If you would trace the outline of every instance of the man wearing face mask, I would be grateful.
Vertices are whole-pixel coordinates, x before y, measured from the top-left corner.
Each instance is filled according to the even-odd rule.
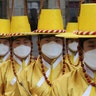
[[[59,57],[60,55],[62,55],[63,46],[62,45],[63,44],[63,40],[59,38],[54,37],[54,35],[53,36],[52,35],[48,35],[49,36],[45,35],[45,38],[44,35],[39,36],[41,38],[39,39],[40,41],[44,41],[42,43],[44,42],[44,44],[41,45],[41,52],[42,52],[42,54],[45,54],[48,58],[53,59]],[[58,44],[59,40],[62,40],[62,43],[60,42],[61,44]],[[53,39],[52,41],[51,38]],[[55,38],[56,40],[54,40]],[[57,42],[55,42],[57,40]],[[46,42],[47,41],[47,43]],[[53,37],[53,38],[52,37]],[[50,39],[50,40],[49,40]],[[54,49],[54,50],[53,50]],[[50,62],[49,63],[50,63]]]
[[[82,48],[82,49],[79,54],[80,54],[80,58],[82,58],[81,61],[82,68],[80,68],[77,70],[72,71],[71,73],[65,74],[66,75],[61,77],[63,78],[60,78],[56,81],[58,82],[53,89],[54,90],[54,94],[56,94],[53,96],[73,96],[71,95],[76,96],[95,96],[96,94],[96,61],[95,63],[96,55],[96,38],[82,38],[84,39],[79,39],[80,41],[80,45]],[[61,87],[66,86],[63,89],[59,90],[59,88],[63,88]],[[68,87],[68,91],[67,89]],[[66,83],[63,83],[64,82]]]
[[[8,60],[10,55],[10,39],[8,38],[0,38],[0,64],[3,63],[3,62]]]
[[[34,62],[35,62],[32,57],[32,39],[31,41],[32,37],[30,36],[34,34],[31,31],[30,26],[28,22],[28,17],[26,16],[13,16],[11,22],[11,30],[10,34],[12,37],[10,39],[10,59],[6,62],[3,63],[0,67],[0,75],[1,73],[0,78],[0,96],[6,95],[7,96],[12,96],[11,92],[14,91],[15,86],[14,88],[13,86],[16,82],[18,77],[17,76],[28,66]],[[0,47],[1,49],[3,45],[3,48],[4,52],[9,49],[7,47],[5,48],[6,47],[2,44],[0,44],[1,46]],[[6,40],[5,44],[7,42]]]
[[[22,83],[22,79],[26,80],[25,81],[24,83],[23,81],[23,85],[25,85],[27,89],[27,87],[26,83],[27,85],[26,79],[28,79],[29,77],[29,82],[30,82],[32,83],[28,85],[31,92],[33,95],[32,90],[34,90],[34,93],[38,94],[36,95],[42,94],[42,96],[45,96],[47,94],[51,94],[49,90],[51,90],[52,83],[56,81],[55,80],[61,76],[66,73],[70,71],[69,65],[63,63],[63,39],[61,38],[55,37],[55,35],[39,35],[38,45],[39,49],[39,55],[35,63],[34,62],[34,66],[33,70],[31,69],[30,69],[32,65],[28,66],[26,70],[29,74],[30,72],[30,77],[27,73],[26,75],[28,75],[27,78],[25,78],[27,77],[22,75],[26,72],[25,71],[20,75],[21,79],[20,79]],[[22,95],[27,96],[26,90],[24,93],[21,93]],[[64,73],[63,72],[64,69]],[[30,89],[31,88],[33,89]]]
[[[9,60],[9,57],[10,57],[10,36],[7,35],[10,33],[10,30],[9,27],[10,27],[10,20],[7,19],[0,19],[0,26],[2,26],[2,27],[0,28],[0,65],[1,65],[1,63],[5,62],[6,61]],[[3,26],[2,26],[3,25]]]
[[[75,68],[78,68],[80,64],[78,58],[79,60],[78,51],[78,38],[77,37],[75,38],[70,38],[70,34],[66,39],[66,53],[65,57],[66,59],[66,63],[70,64],[70,66],[73,66],[73,70]],[[69,22],[67,23],[66,32],[63,34],[67,34],[66,35],[76,31],[78,30],[78,23],[76,22]]]
[[[79,68],[75,70],[70,73],[69,73],[64,76],[63,76],[57,80],[58,83],[54,85],[53,90],[53,91],[55,95],[53,96],[96,96],[96,27],[93,25],[96,25],[96,22],[93,20],[96,20],[96,10],[93,9],[95,9],[96,8],[96,4],[94,3],[95,4],[91,3],[87,3],[89,4],[81,4],[81,8],[79,25],[79,30],[76,36],[80,38],[79,41],[79,49],[78,47],[79,55],[79,59],[81,64],[81,68]],[[63,89],[59,90],[59,88],[62,88],[63,86]],[[65,37],[65,35],[64,35],[60,37]],[[93,12],[90,10],[94,10]],[[89,17],[94,16],[91,18]],[[91,28],[88,27],[92,26],[91,27]]]
[[[78,53],[78,39],[66,39],[66,44],[67,42],[66,47],[66,56],[68,60],[68,63],[74,66],[78,66],[79,65],[78,58],[79,60]]]
[[[15,55],[13,56],[15,59],[16,57],[19,58],[21,61],[23,61],[23,59],[26,59],[26,57],[28,57],[30,55],[31,52],[31,36],[20,36],[20,37],[14,37],[12,38],[12,48],[13,48],[13,54]],[[15,56],[15,57],[14,56]]]
[[[33,65],[29,65],[19,76],[20,80],[21,83],[22,81],[22,86],[26,86],[24,87],[30,92],[30,96],[34,96],[34,93],[38,95],[36,96],[52,96],[52,94],[51,92],[53,84],[57,82],[54,82],[63,75],[70,71],[70,66],[65,63],[64,52],[65,51],[64,48],[65,48],[64,44],[64,40],[61,38],[55,37],[55,34],[59,33],[63,33],[64,32],[62,19],[61,16],[61,10],[59,9],[42,9],[41,12],[38,23],[38,29],[33,32],[38,34],[38,47],[39,55],[37,59]],[[16,94],[13,96],[17,96],[17,93],[19,93],[18,96],[28,96],[28,94],[23,87],[22,93],[20,88],[20,91],[17,87],[14,93]],[[52,22],[50,21],[53,20]],[[17,83],[18,85],[18,82]]]

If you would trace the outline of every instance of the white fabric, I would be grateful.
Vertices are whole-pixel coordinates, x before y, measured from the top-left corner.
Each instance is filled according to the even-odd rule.
[[[74,57],[74,62],[76,62],[76,60],[77,60],[79,56],[77,52],[76,55]]]
[[[22,61],[17,57],[14,55],[13,57],[16,62],[20,65],[22,65]],[[26,66],[27,66],[30,60],[30,54],[25,60],[25,62]]]
[[[9,52],[3,57],[3,61],[6,61],[10,55],[10,52]]]
[[[46,44],[42,45],[42,46],[41,50],[43,54],[44,54],[48,57],[52,59],[57,58],[59,55],[60,57],[61,52],[62,54],[62,49],[63,49],[62,45],[57,43],[53,41],[51,42],[50,42]]]
[[[84,67],[86,71],[87,74],[92,78],[94,78],[94,74],[92,70],[90,70],[85,64]]]
[[[90,94],[92,87],[90,84],[87,89],[82,96],[90,96]]]
[[[37,84],[38,87],[40,87],[43,83],[45,80],[45,79],[43,75]],[[51,70],[50,68],[49,68],[46,73],[47,78],[50,74]]]
[[[84,62],[86,62],[86,63],[92,70],[96,70],[96,49],[86,52],[84,52]]]
[[[6,61],[10,55],[10,52],[9,52],[2,58],[4,62],[5,61]],[[0,64],[2,63],[1,61]]]
[[[68,54],[71,55],[72,55],[72,53],[69,49],[68,51]]]
[[[50,68],[52,66],[48,63],[42,58],[43,65],[48,68]]]
[[[14,85],[17,79],[15,78],[17,77],[14,77],[11,82],[11,85]]]
[[[77,51],[76,55],[75,55],[73,60],[74,60],[75,63],[76,61],[77,60],[79,56],[78,52]],[[68,51],[68,54],[71,55],[72,55],[72,53],[69,49]]]
[[[13,49],[14,54],[19,57],[24,58],[25,58],[29,55],[31,51],[31,47],[23,45],[21,45]]]
[[[73,51],[77,51],[78,43],[74,41],[74,42],[68,44],[68,47]]]
[[[0,56],[2,56],[6,55],[9,51],[9,46],[3,45],[5,44],[0,44]]]

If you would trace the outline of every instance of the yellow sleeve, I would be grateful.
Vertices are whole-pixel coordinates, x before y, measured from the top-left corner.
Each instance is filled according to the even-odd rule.
[[[5,75],[7,67],[7,63],[2,63],[0,66],[0,96],[4,96],[5,92],[5,88],[6,84]]]
[[[70,74],[70,73],[71,72],[67,73],[64,75],[60,77],[56,80],[54,82],[52,88],[52,96],[69,96],[68,93],[68,78]]]
[[[6,74],[8,71],[8,67],[10,63],[10,59],[9,61],[3,63],[0,67],[0,96],[12,96],[14,95],[10,95],[15,88],[14,87],[10,88],[12,87],[9,87],[9,82],[8,84]],[[12,76],[10,75],[9,75],[10,77]],[[12,86],[11,84],[10,86]],[[8,85],[8,89],[7,87]],[[10,68],[10,70],[11,70],[11,69]]]
[[[83,76],[83,72],[82,74],[81,70],[76,70],[72,71],[68,73],[67,73],[61,77],[57,79],[54,83],[52,91],[53,95],[51,96],[82,96],[86,89],[87,89],[88,85],[88,84],[85,80]]]
[[[3,91],[4,85],[2,80],[2,76],[1,71],[0,69],[0,96],[3,96],[4,91],[3,93],[4,89]]]
[[[24,70],[23,69],[22,73],[19,74],[18,79],[19,77],[19,82],[17,81],[15,85],[14,83],[15,90],[13,91],[14,95],[12,96],[31,96],[29,95],[28,94],[26,90],[28,90],[28,85],[26,75],[26,71]],[[26,69],[26,68],[25,67],[25,69]]]
[[[30,90],[30,83],[29,85],[31,78],[30,80],[29,81],[27,77],[29,77],[28,75],[30,74],[32,74],[32,67],[33,68],[31,64],[30,66],[29,66],[22,71],[20,75],[19,73],[18,79],[19,77],[19,82],[16,82],[15,87],[16,85],[15,91],[13,96],[32,96],[30,95],[34,96],[38,96],[34,93],[31,93]],[[30,75],[30,78],[32,77],[31,76],[33,75]],[[30,67],[31,69],[29,72]]]

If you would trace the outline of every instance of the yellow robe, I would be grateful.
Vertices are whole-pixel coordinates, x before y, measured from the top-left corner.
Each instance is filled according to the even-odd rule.
[[[79,69],[78,69],[64,75],[57,80],[57,83],[53,84],[53,90],[52,91],[53,95],[51,96],[83,96],[83,93],[84,94],[87,89],[89,85],[84,76],[81,68]],[[85,96],[86,96],[88,95],[84,95]]]
[[[10,60],[9,60],[5,62],[0,66],[0,96],[8,96],[12,96],[11,91],[12,93],[13,91],[15,88],[16,87],[13,87],[15,80],[14,82],[15,77],[13,71],[12,65]],[[21,69],[21,65],[19,64],[15,61],[14,62],[15,69],[17,74],[18,72],[17,76],[22,70]],[[25,66],[26,68],[29,64],[26,66]],[[34,62],[34,61],[33,60],[33,62]],[[11,95],[10,95],[10,94],[11,94]]]
[[[35,93],[36,96],[37,93],[37,96],[52,96],[52,87],[49,86],[45,80],[43,76],[41,66],[40,59],[38,58],[36,62],[33,64],[29,66],[20,74],[19,78],[20,82],[24,83],[23,84],[23,87],[21,87],[19,86],[21,85],[16,85],[18,86],[15,91],[15,95],[13,96],[17,96],[18,93],[19,95],[20,96],[29,96],[28,93],[26,90],[28,90],[29,90],[29,91],[32,95],[33,96],[34,96],[33,94]],[[62,59],[57,65],[56,64],[54,68],[54,64],[50,65],[49,70],[44,64],[45,71],[48,76],[48,80],[49,79],[52,84],[53,84],[53,81],[54,83],[56,79],[62,76],[62,70],[63,66]],[[69,68],[67,64],[66,66],[66,70],[65,74],[66,73],[70,71],[68,68]],[[48,75],[47,72],[50,71],[50,74]],[[27,89],[25,90],[23,89],[25,88],[23,88],[24,87]],[[19,89],[20,93],[18,91]]]

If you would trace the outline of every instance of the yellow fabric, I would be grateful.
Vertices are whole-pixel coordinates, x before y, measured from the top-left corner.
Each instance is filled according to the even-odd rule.
[[[47,83],[45,80],[41,86],[38,86],[37,84],[43,76],[42,72],[41,67],[40,59],[38,58],[34,64],[32,64],[25,69],[20,75],[19,78],[20,82],[22,82],[24,86],[27,90],[29,90],[32,95],[33,96],[34,93],[38,95],[39,96],[53,96],[50,94],[54,94],[51,92],[52,89]],[[51,67],[51,72],[49,76],[48,75],[48,80],[50,80],[50,81],[53,85],[53,81],[54,83],[56,79],[62,76],[62,73],[63,63],[61,60],[60,62],[53,70],[53,67]],[[23,89],[25,88],[22,88],[17,82],[18,88],[18,89],[16,88],[16,93],[17,91],[19,89],[21,95],[19,96],[28,96],[28,93]],[[66,73],[70,71],[68,65],[66,65]],[[48,70],[49,69],[45,66],[44,65],[45,71],[46,73]],[[52,64],[51,64],[52,66],[54,65]],[[16,96],[15,94],[14,96]]]
[[[78,34],[82,32],[83,32],[83,35],[78,35],[80,39],[81,38],[95,38],[96,36],[93,34],[92,33],[96,31],[95,23],[96,23],[96,22],[93,22],[96,20],[96,15],[95,17],[96,13],[96,9],[95,11],[96,5],[95,3],[88,3],[86,4],[81,4],[80,14],[78,24],[79,22],[79,30]],[[86,33],[86,32],[90,32],[87,34]],[[89,17],[92,16],[92,18]],[[84,35],[85,33],[86,35]],[[94,11],[91,11],[92,10]],[[89,22],[90,22],[90,23],[89,24]],[[91,34],[92,34],[92,35],[91,36]]]
[[[71,55],[69,55],[69,57],[72,63],[75,67],[80,67],[81,66],[79,62],[79,65],[77,65],[79,60],[79,56],[75,61],[74,63],[74,58],[76,54],[71,53],[73,54]],[[75,66],[76,65],[78,66]]]
[[[15,77],[13,71],[12,65],[10,60],[9,60],[5,62],[0,66],[0,96],[4,95],[5,96],[13,96],[14,93],[11,93],[15,91],[13,90],[17,87],[13,87],[13,85],[11,83],[14,77]],[[16,73],[20,70],[21,66],[17,63],[14,61],[14,65]],[[19,96],[18,94],[17,96]],[[34,61],[33,60],[33,62],[34,62]],[[28,63],[28,65],[29,65],[29,64]],[[19,73],[18,74],[19,76]]]
[[[36,33],[32,32],[31,33],[31,28],[28,20],[28,16],[12,16],[11,24],[10,27],[11,25],[10,35],[12,36],[16,36],[29,35],[36,35]]]
[[[22,62],[22,71],[26,66],[25,60],[24,59]]]
[[[67,73],[61,77],[56,80],[56,83],[53,84],[53,86],[52,90],[53,96],[82,96],[88,87],[89,85],[86,80],[82,72],[82,71],[81,67],[80,69],[74,69],[74,71],[72,71],[68,73]]]
[[[59,9],[42,9],[40,15],[38,22],[38,30],[63,30],[64,29],[62,15],[61,14],[61,10]]]
[[[6,19],[0,19],[0,26],[1,26],[0,30],[0,34],[3,34],[1,33],[5,34],[9,34],[10,32],[10,20]]]
[[[81,67],[81,64],[80,63],[77,65],[79,59],[78,57],[74,63],[74,54],[70,55],[69,56],[70,60],[72,63],[71,65],[68,59],[68,55],[66,53],[65,58],[65,62],[69,64],[67,65],[69,65],[71,70],[77,69]],[[76,65],[78,66],[75,66]]]
[[[59,37],[70,38],[79,38],[79,36],[75,34],[71,33],[60,33],[54,36]]]
[[[68,22],[66,30],[66,33],[73,33],[74,31],[78,31],[78,23],[70,22]]]
[[[92,87],[91,91],[90,96],[96,96],[96,88],[94,87]]]
[[[89,4],[81,4],[81,10],[80,10],[79,29],[80,31],[96,31],[95,22],[94,22],[96,19],[95,15],[96,15],[96,10],[94,10],[96,8],[96,4],[95,3],[89,3]],[[93,16],[91,19],[90,16]],[[85,15],[85,14],[87,14]],[[93,10],[93,11],[92,11]],[[83,23],[82,22],[83,22]],[[90,23],[89,23],[90,22]]]
[[[28,17],[26,16],[13,16],[11,22],[11,33],[24,32],[31,32],[30,25],[29,24]]]
[[[79,32],[76,34],[78,34],[77,37],[79,38],[95,38],[96,36],[96,35],[92,34],[92,33],[96,31],[96,25],[95,27],[96,23],[95,25],[96,22],[93,21],[96,21],[96,9],[95,11],[96,7],[96,3],[86,3],[88,4],[85,3],[83,4],[81,4],[80,12],[78,24],[79,24],[78,29]],[[60,37],[70,38],[70,37],[73,38],[71,37],[76,38],[76,37],[73,33],[73,35],[69,33],[70,34],[67,34],[66,33],[64,34],[63,32],[61,35],[59,33],[58,37]],[[79,35],[80,33],[84,35]],[[92,18],[89,17],[93,16],[92,17]],[[88,34],[85,33],[89,32],[88,33]],[[65,34],[67,35],[66,36],[66,37],[65,36]]]
[[[90,91],[90,96],[96,96],[96,87],[92,86],[91,93]],[[96,73],[94,73],[94,82],[96,82]]]
[[[68,22],[67,27],[65,33],[61,33],[56,35],[58,37],[73,38],[78,38],[78,35],[74,34],[73,33],[73,32],[77,32],[78,30],[78,23],[70,22]]]

